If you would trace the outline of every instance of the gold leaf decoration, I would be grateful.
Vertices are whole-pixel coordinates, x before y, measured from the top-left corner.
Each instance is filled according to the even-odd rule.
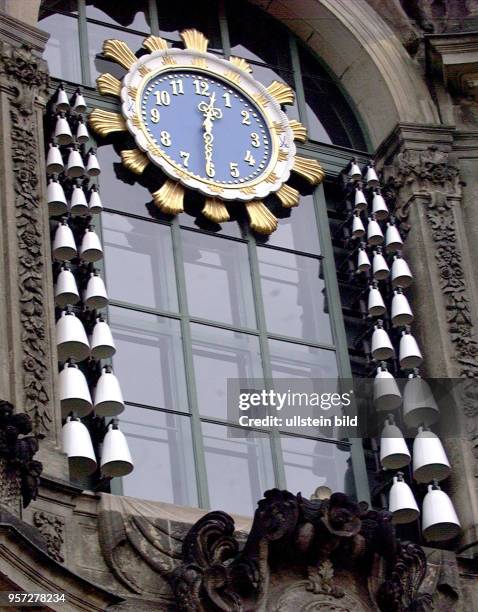
[[[246,208],[250,221],[251,228],[257,232],[263,234],[270,234],[277,229],[278,222],[277,219],[263,203],[262,201],[253,201],[251,202],[246,202]]]
[[[294,140],[301,142],[305,142],[307,139],[307,128],[303,124],[296,120],[290,120],[289,125],[293,132]]]
[[[207,68],[208,66],[207,62],[205,58],[194,58],[191,63],[193,64],[191,65],[201,68]]]
[[[94,131],[100,135],[105,136],[113,132],[120,131],[126,131],[127,127],[124,119],[120,114],[99,109],[94,109],[89,116],[89,122]]]
[[[248,73],[252,73],[252,69],[250,65],[247,61],[242,58],[234,57],[234,56],[229,58],[229,61],[238,68]]]
[[[128,89],[128,93],[129,95],[133,100],[137,98],[136,97],[138,93],[138,88],[134,86],[129,86]]]
[[[144,77],[151,72],[151,68],[148,67],[144,65],[141,65],[138,70],[138,71],[142,77]]]
[[[294,171],[304,177],[307,181],[313,185],[319,184],[325,177],[325,173],[322,168],[320,164],[315,160],[296,156],[293,168]]]
[[[165,214],[171,214],[175,215],[184,211],[183,203],[185,190],[180,183],[167,179],[161,188],[152,194],[155,205]]]
[[[250,186],[247,186],[240,189],[240,192],[245,194],[246,195],[251,195],[255,194],[255,188]]]
[[[162,59],[163,66],[164,65],[176,65],[177,63],[176,59],[170,55],[165,55]]]
[[[138,149],[133,149],[129,150],[124,150],[120,153],[123,165],[128,169],[136,174],[142,174],[146,167],[150,163],[148,157],[142,152]]]
[[[135,114],[136,115],[133,115],[131,120],[132,120],[133,125],[138,128],[141,128],[142,124],[142,121],[140,117]]]
[[[224,73],[224,77],[236,83],[237,84],[239,83],[241,78],[240,74],[237,73],[232,71],[227,71]]]
[[[130,69],[132,65],[138,61],[138,59],[129,47],[124,41],[113,39],[104,40],[103,47],[103,54],[110,59],[121,65],[128,70]]]
[[[273,126],[272,127],[275,132],[279,135],[285,132],[285,126],[278,122],[274,122]]]
[[[291,208],[297,206],[299,203],[300,195],[299,191],[293,188],[286,184],[283,184],[276,194],[281,203],[282,207],[287,208]]]
[[[224,189],[222,186],[213,184],[209,186],[210,190],[218,194],[223,193]]]
[[[257,103],[258,104],[265,107],[266,106],[268,105],[268,101],[266,97],[262,94],[257,93],[252,95],[253,98]]]
[[[288,156],[288,155],[287,151],[281,150],[278,153],[278,161],[283,161],[287,160]]]
[[[197,51],[205,53],[207,50],[209,40],[200,32],[194,29],[188,29],[181,32],[180,35],[187,49],[192,49]]]
[[[273,81],[272,84],[267,87],[268,92],[276,99],[279,104],[293,104],[295,99],[295,94],[291,87],[284,83],[277,81]]]
[[[143,46],[151,52],[157,51],[168,50],[168,44],[166,40],[158,36],[152,35],[148,37],[143,41]]]
[[[205,217],[214,222],[219,223],[229,221],[230,216],[226,208],[223,203],[219,201],[215,198],[206,198],[204,207],[202,211]]]
[[[115,77],[109,73],[105,73],[96,78],[97,89],[101,95],[111,95],[115,96],[120,97],[121,87],[121,82]]]
[[[275,183],[278,179],[279,177],[273,171],[266,177],[265,182],[270,183]]]

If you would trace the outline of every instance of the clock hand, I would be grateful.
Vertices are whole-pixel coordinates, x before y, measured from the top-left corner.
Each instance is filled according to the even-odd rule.
[[[206,174],[211,178],[214,176],[215,172],[212,160],[213,148],[213,143],[214,137],[212,131],[214,120],[222,118],[222,110],[214,106],[216,92],[211,93],[209,105],[204,101],[199,104],[198,109],[204,114],[203,129],[204,150]]]

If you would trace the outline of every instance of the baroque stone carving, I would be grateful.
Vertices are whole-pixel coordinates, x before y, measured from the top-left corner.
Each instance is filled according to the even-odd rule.
[[[61,563],[64,561],[64,557],[62,553],[64,542],[64,519],[50,513],[42,511],[36,511],[33,515],[33,523],[39,530],[45,541],[48,554],[55,560]]]
[[[15,47],[3,42],[1,47],[0,76],[11,92],[10,105],[11,139],[17,234],[18,238],[18,276],[21,329],[21,349],[23,353],[23,384],[25,391],[25,410],[32,417],[35,431],[49,431],[52,419],[47,388],[48,362],[47,355],[45,298],[43,285],[44,275],[42,223],[38,168],[38,145],[36,132],[35,99],[45,93],[48,85],[48,74],[45,62],[34,55],[28,46]]]

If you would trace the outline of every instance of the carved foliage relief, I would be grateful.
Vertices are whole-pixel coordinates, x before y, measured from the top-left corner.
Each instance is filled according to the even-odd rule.
[[[42,511],[36,511],[33,516],[33,523],[38,529],[44,538],[45,540],[48,554],[55,560],[61,563],[64,561],[63,553],[64,537],[64,519],[50,513]]]

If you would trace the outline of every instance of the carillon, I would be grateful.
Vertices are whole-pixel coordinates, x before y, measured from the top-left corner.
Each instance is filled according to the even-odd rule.
[[[77,145],[74,144],[70,149],[66,170],[67,175],[71,178],[75,178],[82,177],[85,173],[85,167],[80,153],[78,149]]]
[[[461,525],[451,501],[447,494],[442,491],[436,481],[428,485],[428,492],[423,500],[422,527],[423,535],[427,541],[436,542],[441,542],[449,540],[459,535],[461,529]]]
[[[134,466],[126,439],[124,435],[119,429],[117,421],[113,421],[108,427],[108,430],[105,436],[102,449],[101,462],[101,471],[104,476],[111,477],[118,477],[125,476],[132,472]]]
[[[374,399],[373,399],[376,410],[381,411],[389,411],[394,410],[400,406],[402,402],[402,397],[397,383],[393,375],[387,369],[385,362],[382,362],[378,368],[374,381],[373,389]]]
[[[47,199],[50,216],[58,216],[63,215],[68,212],[68,208],[65,194],[63,188],[56,175],[54,175],[49,181],[47,189]]]
[[[53,259],[60,261],[69,261],[76,257],[78,253],[73,233],[70,228],[66,220],[62,220],[58,224],[54,237],[52,248]]]
[[[405,524],[413,522],[418,519],[420,512],[416,501],[412,491],[408,484],[403,480],[403,473],[399,472],[394,476],[392,486],[389,495],[389,510],[392,514],[393,523],[398,524]]]
[[[386,312],[386,307],[382,296],[379,290],[376,282],[369,286],[368,303],[368,312],[370,316],[375,317],[384,315]]]
[[[75,112],[81,114],[86,112],[87,110],[87,106],[85,102],[84,98],[79,88],[77,88],[73,97],[73,102],[72,107]]]
[[[76,138],[77,142],[81,144],[85,144],[89,139],[89,135],[87,127],[82,116],[80,115],[79,114],[78,121],[78,122],[76,134]]]
[[[372,203],[372,211],[375,215],[376,219],[382,221],[388,218],[389,214],[388,208],[386,202],[381,194],[380,189],[376,188],[374,192]]]
[[[57,91],[57,95],[55,99],[55,106],[57,111],[67,112],[70,108],[69,100],[64,88],[64,86],[61,82]]]
[[[91,225],[85,229],[79,252],[80,257],[86,262],[97,262],[103,258],[103,251],[100,240],[93,227]]]
[[[103,416],[115,416],[121,413],[124,409],[124,402],[123,397],[119,383],[110,366],[104,366],[97,383],[94,394],[94,403],[96,414]]]
[[[407,466],[411,460],[411,456],[402,433],[398,426],[396,425],[392,414],[389,414],[382,429],[380,441],[380,462],[383,469],[398,469]]]
[[[377,280],[385,280],[390,275],[390,270],[388,265],[382,253],[381,247],[377,247],[374,251],[372,268],[373,272],[373,277]]]
[[[362,211],[367,210],[367,201],[361,188],[360,187],[356,187],[355,192],[354,204],[354,208],[359,211]]]
[[[383,233],[378,222],[377,221],[373,213],[369,219],[368,217],[367,236],[367,241],[369,245],[374,246],[380,245],[383,243],[384,239]]]
[[[103,205],[96,185],[93,185],[90,194],[88,202],[88,207],[90,215],[95,215],[101,213],[103,209]]]
[[[75,305],[80,299],[79,293],[75,278],[66,261],[62,266],[55,285],[55,301],[56,305],[62,308],[66,307],[68,305]]]
[[[58,356],[62,362],[70,358],[81,361],[87,358],[90,353],[90,347],[86,333],[82,322],[74,313],[67,310],[63,310],[56,324],[56,332]]]
[[[86,308],[93,310],[102,309],[108,305],[108,297],[105,285],[103,280],[96,271],[90,273],[89,277],[83,297],[83,301]]]
[[[96,151],[92,148],[89,152],[87,161],[86,172],[89,176],[95,177],[99,175],[101,171],[99,163],[96,155]]]
[[[71,198],[70,207],[70,214],[73,216],[83,216],[88,215],[89,211],[88,204],[86,200],[85,194],[81,185],[81,181],[79,184],[74,184]]]
[[[372,346],[371,351],[373,359],[377,361],[384,361],[393,357],[394,355],[394,348],[387,332],[383,328],[383,321],[378,320],[374,327],[374,331],[372,335]]]
[[[357,262],[357,272],[359,273],[368,272],[371,267],[371,263],[367,253],[365,243],[361,243],[358,251]],[[362,234],[363,235],[364,231]]]
[[[353,215],[352,230],[352,237],[355,238],[360,238],[364,236],[365,234],[365,228],[361,219],[360,214],[361,213],[357,212]]]
[[[63,417],[65,417],[73,411],[81,417],[88,415],[93,410],[92,400],[87,381],[83,373],[76,364],[67,361],[64,365],[59,374],[59,391],[61,408]]]
[[[96,471],[97,467],[96,457],[90,435],[86,426],[76,416],[68,416],[62,430],[62,447],[68,458],[70,474],[73,478],[79,478],[90,475]]]
[[[59,174],[64,171],[64,166],[63,161],[60,150],[56,142],[53,141],[49,143],[49,148],[46,161],[46,170],[49,175],[55,174]]]

